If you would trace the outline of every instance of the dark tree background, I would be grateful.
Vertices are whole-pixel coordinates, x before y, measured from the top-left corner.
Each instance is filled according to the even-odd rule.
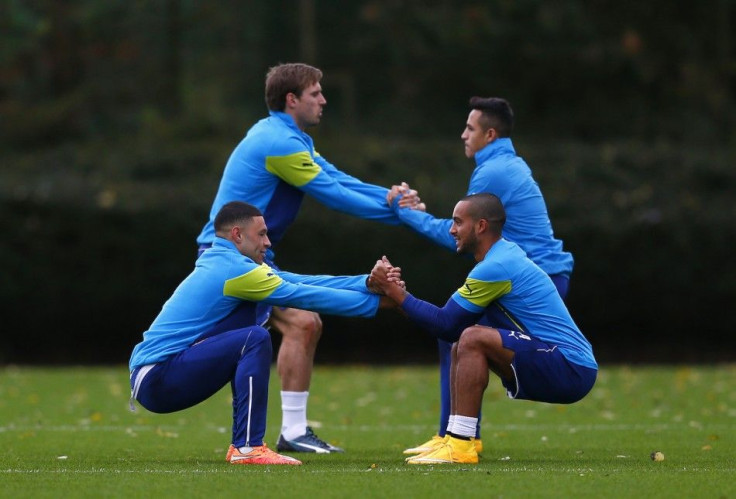
[[[268,67],[280,62],[303,61],[322,67],[328,104],[322,124],[311,132],[321,153],[342,169],[361,179],[386,186],[405,180],[417,187],[432,213],[445,217],[465,190],[473,164],[464,158],[460,140],[470,95],[502,95],[512,101],[517,117],[514,141],[544,191],[556,233],[577,258],[568,305],[603,362],[733,361],[736,357],[732,326],[736,320],[736,260],[731,249],[736,239],[736,127],[736,4],[728,0],[711,0],[680,8],[670,2],[497,1],[305,0],[242,1],[0,0],[0,322],[3,333],[0,363],[122,363],[176,285],[193,268],[196,236],[203,224],[228,154],[250,125],[266,113],[262,84]],[[309,200],[277,252],[280,266],[303,273],[365,273],[382,253],[401,265],[413,293],[439,304],[458,286],[471,264],[402,228],[386,227],[337,214]],[[383,311],[376,320],[325,318],[325,331],[317,358],[322,362],[419,362],[435,360],[434,342],[398,314]]]

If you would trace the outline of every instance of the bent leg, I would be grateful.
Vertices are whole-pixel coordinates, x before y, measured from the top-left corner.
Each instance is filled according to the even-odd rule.
[[[277,367],[281,380],[281,397],[282,419],[280,442],[282,438],[290,441],[307,434],[307,405],[315,352],[317,344],[321,334],[321,321],[317,313],[289,308],[280,308],[274,307],[270,321],[271,326],[282,334],[282,340],[277,359]]]
[[[552,403],[573,403],[584,397],[593,387],[597,374],[597,369],[582,366],[571,362],[564,356],[556,345],[546,343],[520,332],[500,329],[499,332],[506,348],[514,351],[513,366],[516,379],[515,383],[504,383],[510,398]]]
[[[259,446],[265,432],[269,375],[272,350],[270,337],[267,331],[261,327],[253,326],[219,334],[205,339],[151,369],[140,384],[137,399],[145,409],[158,413],[170,413],[191,407],[209,398],[231,381],[233,391],[233,443],[242,446],[249,428],[252,443]]]
[[[268,392],[272,354],[272,344],[270,334],[264,329],[260,327],[252,327],[243,347],[242,354],[237,366],[231,386],[233,398],[233,429],[232,444],[236,447],[262,445],[266,427]]]
[[[511,365],[514,357],[514,352],[504,348],[499,331],[493,328],[482,326],[473,326],[464,330],[457,344],[454,370],[453,399],[454,410],[453,414],[472,417],[477,417],[481,408],[483,394],[488,384],[490,370],[504,380],[513,382],[514,378],[513,369]]]
[[[282,308],[274,307],[272,313],[270,321],[271,326],[283,336],[277,359],[277,367],[281,382],[282,391],[304,392],[309,390],[316,347],[322,332],[322,323],[319,315],[313,312],[289,308]]]

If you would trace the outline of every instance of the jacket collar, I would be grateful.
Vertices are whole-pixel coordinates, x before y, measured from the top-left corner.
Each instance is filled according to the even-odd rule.
[[[274,117],[280,120],[289,127],[298,132],[303,133],[301,129],[297,126],[292,116],[287,113],[281,111],[277,111],[269,110],[270,116]]]
[[[484,147],[475,154],[475,158],[476,164],[480,164],[491,158],[504,154],[516,154],[512,142],[510,138],[498,138]]]
[[[222,247],[238,251],[238,250],[234,243],[224,238],[217,236],[216,236],[213,242],[213,247]]]

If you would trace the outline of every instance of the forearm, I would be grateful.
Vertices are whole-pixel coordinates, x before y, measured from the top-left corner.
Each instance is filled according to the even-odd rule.
[[[341,289],[334,289],[303,284],[289,284],[278,289],[262,301],[269,304],[314,311],[322,314],[361,317],[373,317],[379,307],[380,297],[372,293]]]
[[[343,185],[322,171],[312,181],[300,188],[305,192],[329,208],[361,218],[380,222],[392,225],[399,225],[399,219],[386,202],[385,198],[388,191],[376,188],[359,191],[352,187]]]
[[[386,309],[396,309],[401,310],[400,306],[392,299],[384,295],[379,295],[379,308]]]
[[[363,292],[367,292],[366,282],[369,275],[365,274],[352,276],[310,275],[293,273],[285,271],[279,271],[279,276],[285,280],[294,283],[298,283],[340,289],[345,289]]]
[[[431,335],[450,342],[457,341],[464,329],[476,322],[480,314],[469,312],[458,305],[451,299],[441,308],[406,293],[401,304],[402,310],[415,322],[428,331]]]
[[[411,296],[405,289],[398,285],[392,285],[384,288],[384,294],[397,305],[400,307],[402,306],[407,296]]]
[[[397,199],[392,203],[392,207],[397,216],[402,223],[421,235],[429,239],[435,243],[452,251],[456,251],[456,246],[454,238],[450,235],[449,230],[452,224],[451,220],[447,219],[439,219],[425,212],[408,208],[399,208]]]

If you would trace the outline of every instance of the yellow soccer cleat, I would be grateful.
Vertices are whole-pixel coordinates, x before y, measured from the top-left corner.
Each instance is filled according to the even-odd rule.
[[[412,448],[408,448],[403,451],[403,454],[422,454],[434,450],[446,442],[448,437],[441,437],[438,435],[434,435],[431,439],[424,443]],[[483,450],[483,446],[482,439],[474,439],[475,449],[478,454],[481,454]]]
[[[448,437],[442,437],[438,435],[434,435],[431,439],[415,447],[405,449],[402,454],[420,454],[428,452],[434,450],[440,446],[445,443]]]
[[[479,460],[475,445],[474,439],[469,440],[465,440],[449,437],[446,443],[434,450],[411,458],[407,460],[407,464],[477,464]]]
[[[303,462],[291,457],[282,455],[268,448],[265,442],[262,446],[250,447],[248,452],[243,452],[231,444],[226,456],[226,461],[232,464],[261,465],[301,465]]]

